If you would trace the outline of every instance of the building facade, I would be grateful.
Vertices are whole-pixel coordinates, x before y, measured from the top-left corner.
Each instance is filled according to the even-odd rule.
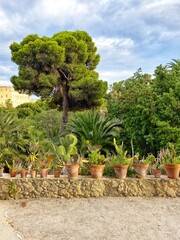
[[[15,107],[23,103],[31,102],[30,96],[27,94],[22,94],[14,90],[15,89],[11,86],[0,86],[0,106],[5,106],[5,105],[8,100],[12,103],[13,107]]]

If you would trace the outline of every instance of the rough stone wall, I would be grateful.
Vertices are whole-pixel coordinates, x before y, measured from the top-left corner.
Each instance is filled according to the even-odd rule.
[[[80,177],[76,179],[69,179],[66,177],[62,177],[58,178],[34,178],[0,178],[0,200],[13,199],[41,198],[58,198],[63,197],[67,198],[76,197],[91,197],[114,196],[118,197],[123,196],[144,196],[151,197],[155,196],[164,197],[180,197],[180,179],[175,180],[166,178],[162,178],[158,179],[152,178],[141,179],[137,178],[127,178],[124,180],[112,178],[103,178],[99,180],[85,177]]]

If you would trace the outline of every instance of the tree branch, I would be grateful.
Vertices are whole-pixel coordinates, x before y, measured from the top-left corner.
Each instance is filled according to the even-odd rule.
[[[58,72],[63,75],[63,76],[66,80],[70,80],[69,79],[64,72],[60,69],[58,69]]]

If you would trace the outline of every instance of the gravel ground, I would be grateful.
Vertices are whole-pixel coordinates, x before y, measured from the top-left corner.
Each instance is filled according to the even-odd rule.
[[[0,222],[0,239],[5,240],[14,240],[18,239],[29,240],[79,240],[83,239],[94,240],[126,240],[158,240],[180,240],[180,198],[155,198],[129,197],[125,198],[107,197],[95,198],[47,199],[41,199],[6,201],[0,201],[0,213],[2,216]]]

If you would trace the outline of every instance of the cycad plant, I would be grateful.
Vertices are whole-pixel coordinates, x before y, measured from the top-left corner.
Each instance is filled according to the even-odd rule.
[[[71,133],[72,133],[76,136],[78,140],[77,145],[78,150],[83,154],[87,149],[87,141],[88,141],[94,146],[99,145],[101,146],[103,151],[109,150],[113,149],[113,138],[118,138],[119,133],[121,124],[119,120],[104,116],[99,112],[90,110],[91,111],[86,111],[79,113],[74,114],[67,125],[66,132]]]

